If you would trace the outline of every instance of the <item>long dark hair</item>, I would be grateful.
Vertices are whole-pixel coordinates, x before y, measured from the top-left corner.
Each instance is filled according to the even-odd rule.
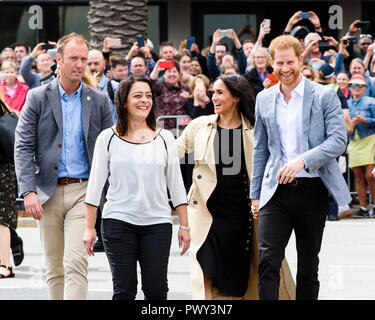
[[[114,100],[115,104],[115,108],[117,116],[116,131],[121,136],[125,135],[128,129],[128,111],[126,107],[127,98],[133,84],[137,82],[144,82],[148,84],[150,88],[152,95],[152,100],[153,102],[152,107],[146,119],[146,122],[149,128],[151,128],[154,132],[156,129],[156,118],[155,114],[156,104],[156,99],[152,84],[148,79],[142,76],[137,76],[131,75],[126,79],[121,81],[116,91]]]
[[[249,121],[252,127],[254,126],[255,122],[255,95],[253,90],[248,81],[243,76],[235,74],[224,74],[220,76],[214,81],[222,80],[230,92],[232,96],[239,98],[238,107],[238,111],[246,117]]]

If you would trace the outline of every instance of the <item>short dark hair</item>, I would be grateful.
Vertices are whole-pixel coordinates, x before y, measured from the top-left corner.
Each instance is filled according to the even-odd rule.
[[[117,55],[115,55],[110,58],[110,64],[111,68],[115,69],[117,65],[129,66],[128,65],[128,61],[123,56]]]
[[[153,104],[151,110],[146,119],[147,126],[155,131],[156,129],[156,119],[155,112],[157,103],[155,93],[152,84],[150,80],[142,76],[137,76],[131,75],[126,79],[121,81],[116,91],[114,100],[117,118],[116,129],[117,133],[121,136],[126,135],[128,128],[128,112],[126,106],[128,95],[133,84],[137,82],[144,82],[148,84],[150,88],[152,94],[152,98]]]
[[[218,46],[220,45],[225,47],[227,52],[228,50],[228,45],[226,43],[220,42],[215,45]]]
[[[170,46],[174,48],[174,43],[171,41],[165,41],[161,43],[159,47],[159,52],[163,47],[167,46]]]
[[[132,59],[137,58],[137,57],[142,59],[144,62],[145,66],[147,66],[147,60],[145,56],[142,52],[139,52],[135,55],[134,55]]]
[[[27,53],[28,53],[28,46],[27,48],[26,44],[16,43],[14,43],[10,46],[14,51],[16,47],[23,47],[25,48]]]
[[[254,92],[247,79],[240,75],[236,74],[223,74],[218,77],[215,81],[221,80],[230,92],[232,96],[239,98],[238,106],[238,110],[244,117],[248,119],[252,127],[254,126],[255,122],[255,96]]]

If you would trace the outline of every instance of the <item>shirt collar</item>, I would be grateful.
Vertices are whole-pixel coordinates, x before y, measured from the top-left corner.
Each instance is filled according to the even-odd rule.
[[[296,93],[301,97],[303,97],[305,84],[305,78],[302,74],[302,78],[298,85],[292,90],[291,94],[293,97],[295,92]],[[281,83],[280,80],[277,84],[277,94],[278,98],[282,98],[284,97],[282,93],[281,92],[280,87]]]
[[[57,80],[60,96],[60,98],[68,98],[68,96],[67,94],[61,85],[59,79],[60,81],[60,77],[59,76]],[[80,97],[81,97],[82,85],[82,81],[80,81],[80,85],[78,89],[74,92],[73,92],[71,96]]]

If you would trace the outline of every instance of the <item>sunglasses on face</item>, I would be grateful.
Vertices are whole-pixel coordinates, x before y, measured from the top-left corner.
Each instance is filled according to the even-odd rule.
[[[374,37],[370,34],[360,34],[359,37],[362,38],[368,38],[372,39]]]
[[[366,86],[367,85],[359,84],[351,84],[351,86],[350,84],[351,88],[357,88],[355,87],[361,88]]]

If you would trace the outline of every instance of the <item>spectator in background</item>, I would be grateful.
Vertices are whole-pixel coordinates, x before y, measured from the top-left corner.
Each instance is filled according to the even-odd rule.
[[[26,96],[28,91],[28,86],[20,82],[17,78],[17,68],[16,63],[7,61],[2,64],[1,68],[2,74],[3,79],[0,84],[0,89],[3,95],[5,103],[18,113],[20,113],[24,104],[26,100]]]
[[[107,87],[109,79],[104,75],[104,71],[106,66],[105,60],[102,52],[98,50],[94,49],[89,51],[87,66],[92,75],[94,75],[97,79],[98,83],[96,88],[102,92],[107,92]]]
[[[137,54],[131,59],[129,73],[130,75],[141,76],[149,76],[148,72],[147,61],[143,54]],[[153,70],[151,69],[150,69],[151,71]]]
[[[107,85],[107,92],[111,102],[110,106],[114,123],[116,123],[117,119],[114,106],[114,99],[116,90],[120,82],[128,77],[128,61],[120,55],[116,55],[111,57],[110,62],[112,78],[109,79]]]
[[[251,52],[254,47],[254,45],[255,45],[253,41],[249,39],[245,39],[244,41],[243,39],[242,45],[246,58],[248,58],[249,57]]]
[[[51,71],[51,67],[54,63],[54,61],[50,59],[46,51],[42,48],[45,43],[43,42],[35,46],[30,55],[23,58],[20,69],[20,73],[24,80],[30,89],[36,88],[42,84],[40,79],[44,76],[48,75]],[[37,73],[32,71],[33,63],[35,58],[36,59]],[[42,83],[47,83],[53,80],[53,77],[52,77]],[[57,44],[53,42],[49,42],[49,44],[55,45]]]
[[[8,47],[7,47],[3,49],[1,53],[1,58],[2,62],[8,61],[16,63],[16,56],[15,52],[12,48]]]
[[[267,75],[272,74],[273,70],[271,66],[270,60],[270,56],[266,49],[262,47],[257,47],[259,48],[254,49],[252,56],[251,65],[251,70],[246,72],[245,77],[249,82],[256,95],[266,87],[267,87]]]
[[[148,41],[144,44],[146,45],[139,49],[138,46],[138,42],[135,42],[126,57],[128,61],[129,73],[130,76],[132,74],[137,75],[141,74],[149,76],[149,75],[152,71],[155,65],[155,62],[152,57],[151,53],[151,49],[148,45]],[[144,63],[140,60],[141,57],[145,61],[146,69],[146,73],[140,70],[144,68],[143,67],[139,65]],[[135,73],[131,72],[132,67],[132,59],[136,58],[134,65],[138,66],[133,68],[137,69]]]
[[[324,60],[317,58],[313,58],[308,61],[308,65],[313,69],[315,74],[315,78],[317,78],[319,75],[319,68],[325,63]]]
[[[322,38],[319,34],[315,32],[311,32],[305,37],[304,41],[305,45],[305,48],[302,54],[304,61],[308,61],[314,58],[321,59],[322,59],[322,53],[320,50],[319,46],[318,41],[322,40]]]
[[[301,72],[308,80],[313,81],[315,80],[315,73],[313,69],[308,65],[305,65],[301,67]]]
[[[359,36],[358,47],[359,51],[357,55],[359,58],[364,59],[367,53],[368,47],[372,45],[373,43],[373,36],[370,34],[360,34]]]
[[[180,68],[181,78],[181,84],[188,86],[189,86],[191,81],[193,77],[194,76],[190,75],[191,55],[189,52],[190,51],[183,51],[179,56],[179,58],[177,60]]]
[[[160,62],[167,61],[163,59],[159,59],[156,64],[154,69],[150,75],[150,78],[154,85],[155,92],[157,99],[157,107],[156,111],[159,116],[174,115],[186,115],[187,113],[186,106],[190,91],[189,87],[182,85],[180,81],[180,70],[176,61],[173,61],[173,68],[165,69],[164,76],[164,82],[157,80],[160,72],[163,69],[159,67]],[[164,128],[170,130],[175,134],[176,124],[176,120],[172,119],[164,119]],[[183,128],[181,125],[179,129]]]
[[[176,52],[173,42],[169,41],[165,41],[160,44],[159,51],[159,59],[169,60],[173,60],[175,58]]]
[[[259,30],[259,34],[254,46],[249,55],[247,58],[247,65],[246,70],[247,74],[253,67],[254,69],[254,64],[252,64],[252,58],[255,51],[263,46],[263,41],[265,36],[271,32],[271,28],[267,26],[264,26],[264,22],[263,21],[260,25]]]
[[[221,67],[222,59],[228,51],[227,48],[224,52],[224,46],[220,42],[223,37],[220,33],[221,29],[217,29],[213,34],[213,40],[207,58],[207,64],[208,70],[210,74],[211,80],[215,80],[219,76],[221,72]],[[237,35],[233,29],[230,29],[232,34],[227,37],[232,40],[235,48],[237,63],[240,74],[244,74],[246,70],[246,65],[247,65],[245,53],[244,52],[241,43],[238,38]]]
[[[15,277],[14,275],[10,260],[11,236],[11,232],[17,228],[17,221],[18,215],[16,203],[16,197],[15,192],[17,183],[13,158],[13,154],[4,153],[1,147],[0,152],[0,279]],[[11,111],[5,104],[0,93],[0,117],[7,114]],[[13,63],[9,61],[5,63]]]
[[[16,60],[17,68],[20,68],[21,63],[23,58],[28,55],[28,49],[26,45],[24,44],[15,43],[14,45],[13,43],[11,47],[14,49],[16,56]]]
[[[189,115],[192,119],[194,119],[202,115],[208,115],[214,113],[214,107],[212,102],[210,98],[211,96],[209,91],[210,85],[210,81],[204,74],[200,74],[192,78],[190,85],[190,89],[191,93],[187,102],[186,108]]]
[[[196,58],[193,58],[190,65],[190,74],[193,76],[195,76],[199,74],[202,74],[202,68],[199,62]]]
[[[358,58],[354,58],[351,62],[349,67],[349,71],[352,76],[356,75],[360,75],[363,76],[366,82],[366,86],[365,88],[364,95],[372,97],[375,97],[375,86],[372,82],[369,77],[365,76],[365,66],[362,60]]]
[[[222,64],[221,69],[222,67],[222,74],[239,74],[238,69],[236,65],[237,64],[231,63],[224,63],[226,64]]]
[[[355,178],[355,185],[359,200],[360,208],[354,216],[361,217],[368,217],[366,186],[367,183],[374,207],[375,201],[375,180],[372,174],[375,162],[375,110],[375,99],[365,95],[366,83],[363,75],[357,74],[352,76],[349,82],[350,86],[351,96],[348,102],[352,124],[354,131],[349,137],[349,167],[353,170]]]

